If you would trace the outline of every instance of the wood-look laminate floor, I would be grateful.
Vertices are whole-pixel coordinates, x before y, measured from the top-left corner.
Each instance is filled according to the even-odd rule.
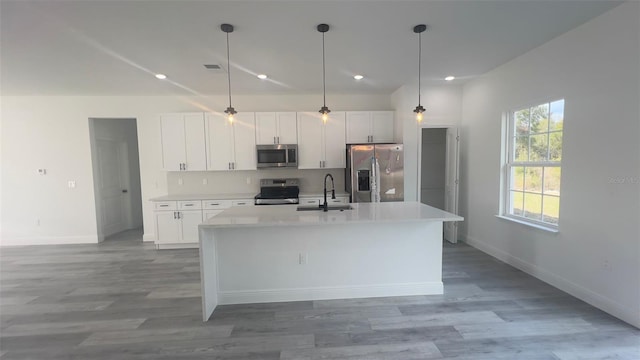
[[[445,244],[443,272],[445,295],[220,306],[207,324],[201,321],[200,282],[197,250],[155,250],[151,244],[142,244],[140,232],[129,232],[98,245],[72,245],[1,248],[0,336],[0,359],[293,359],[640,359],[640,331],[548,285],[469,246]]]

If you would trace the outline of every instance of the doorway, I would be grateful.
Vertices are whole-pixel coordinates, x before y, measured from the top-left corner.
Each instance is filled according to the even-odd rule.
[[[120,119],[90,118],[89,122],[96,214],[98,238],[101,243],[107,237],[118,238],[117,234],[123,234],[140,233],[143,225],[139,158],[137,128],[136,119]]]
[[[420,134],[420,149],[419,198],[422,203],[456,214],[458,210],[458,199],[459,139],[458,129],[454,127],[436,127],[432,128],[422,128]],[[444,238],[451,243],[457,243],[457,222],[445,222],[443,228]]]

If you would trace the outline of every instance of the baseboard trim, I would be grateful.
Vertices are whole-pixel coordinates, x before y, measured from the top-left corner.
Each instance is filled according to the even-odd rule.
[[[185,243],[165,244],[157,244],[156,242],[156,248],[161,250],[178,249],[186,249],[199,248],[199,243]]]
[[[426,282],[424,283],[393,284],[337,287],[328,287],[306,288],[263,290],[239,291],[222,291],[218,293],[218,301],[219,305],[273,302],[340,299],[375,297],[400,296],[425,295],[432,295],[443,294],[443,282]]]
[[[464,242],[477,249],[488,254],[541,280],[612,315],[640,329],[640,311],[636,312],[623,306],[617,302],[572,282],[564,278],[514,256],[495,247],[478,240],[465,235]]]
[[[97,233],[96,235],[74,236],[58,236],[36,237],[11,237],[5,238],[3,235],[0,245],[0,247],[19,246],[42,245],[50,245],[73,244],[97,244],[99,241]]]
[[[145,233],[143,236],[143,242],[154,242],[156,240],[155,235],[156,234],[150,233]]]

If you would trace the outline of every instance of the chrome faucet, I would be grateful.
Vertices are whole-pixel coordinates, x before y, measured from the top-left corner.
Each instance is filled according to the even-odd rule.
[[[324,190],[323,192],[324,196],[323,211],[326,212],[328,211],[327,193],[327,189],[326,184],[327,178],[331,178],[331,184],[332,190],[331,188],[332,195],[331,199],[336,199],[335,192],[334,178],[333,177],[330,173],[325,174],[324,183]]]

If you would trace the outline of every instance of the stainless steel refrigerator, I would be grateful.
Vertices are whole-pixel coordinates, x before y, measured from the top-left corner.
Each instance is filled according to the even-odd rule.
[[[345,174],[345,184],[347,192],[351,194],[351,202],[381,202],[404,201],[403,144],[359,144],[357,145],[349,145],[347,149],[347,168]]]

